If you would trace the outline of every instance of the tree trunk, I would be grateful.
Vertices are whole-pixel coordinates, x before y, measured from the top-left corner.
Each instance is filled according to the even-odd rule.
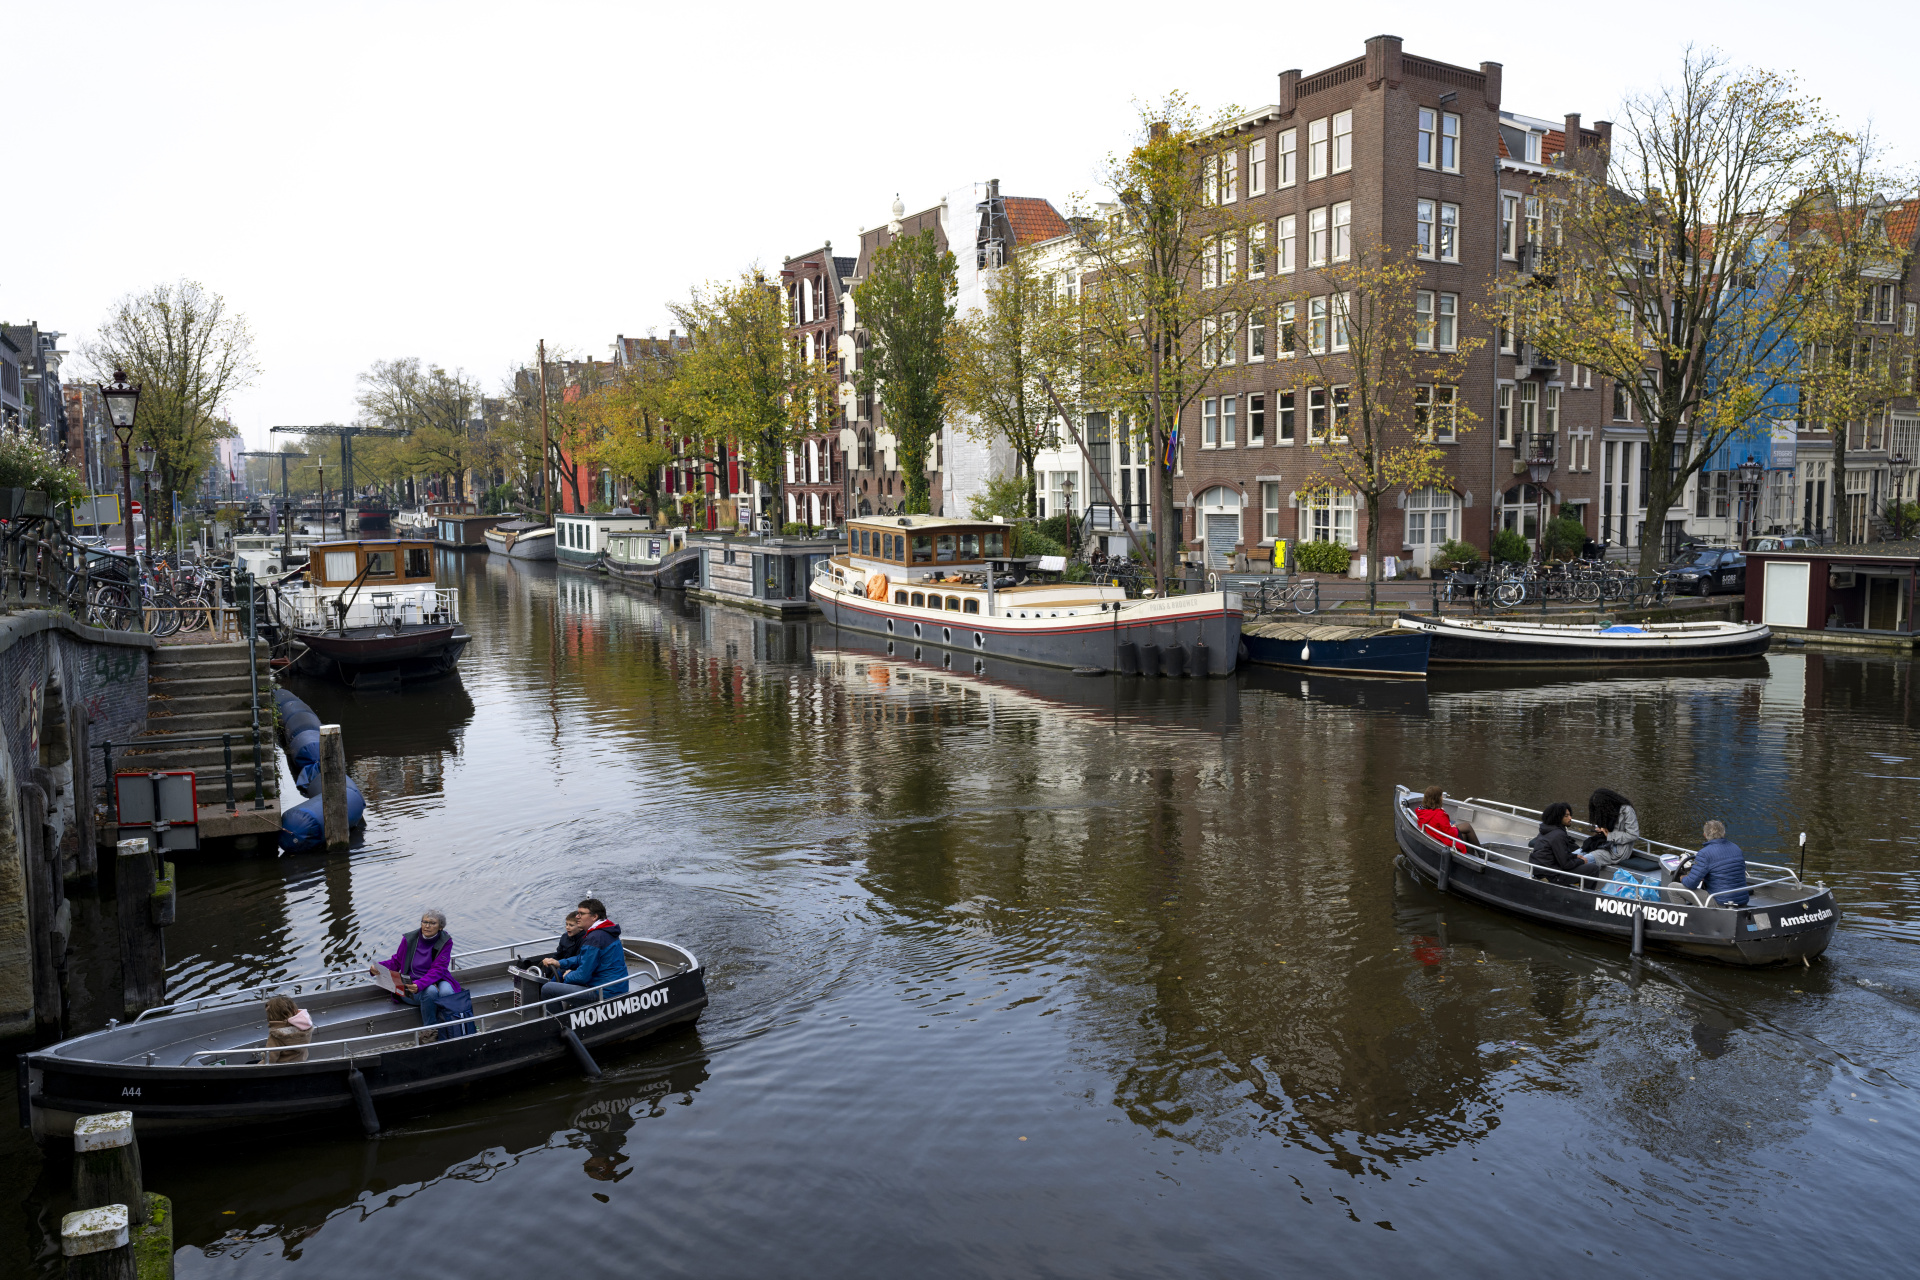
[[[1379,520],[1380,494],[1377,488],[1369,491],[1367,495],[1367,568],[1368,608],[1370,613],[1375,609],[1377,602],[1377,586],[1380,568],[1379,553]]]
[[[1160,346],[1158,336],[1149,334],[1149,343],[1152,378],[1151,386],[1152,428],[1151,437],[1156,448],[1152,464],[1159,473],[1159,481],[1154,488],[1154,510],[1152,516],[1152,532],[1154,536],[1154,570],[1157,596],[1165,598],[1170,574],[1170,549],[1174,541],[1169,526],[1174,503],[1172,467],[1168,465],[1168,430],[1165,422],[1161,386]]]
[[[1662,426],[1649,433],[1648,446],[1652,455],[1649,460],[1646,517],[1640,549],[1639,574],[1650,579],[1665,568],[1663,557],[1665,524],[1675,487],[1675,480],[1671,464],[1676,428]]]
[[[1845,488],[1846,463],[1849,441],[1850,423],[1833,424],[1832,476],[1830,480],[1834,514],[1833,543],[1844,544],[1850,541],[1849,501]]]

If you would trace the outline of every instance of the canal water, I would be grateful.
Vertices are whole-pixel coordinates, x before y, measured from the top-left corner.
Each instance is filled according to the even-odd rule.
[[[815,1276],[1690,1275],[1897,1273],[1920,1244],[1908,1193],[1920,1114],[1920,883],[1913,816],[1920,791],[1920,703],[1908,662],[1788,652],[1726,672],[1609,680],[1444,676],[1416,686],[1256,673],[1214,683],[1096,680],[954,660],[635,591],[569,572],[477,557],[442,562],[474,637],[459,681],[398,696],[300,690],[344,735],[371,817],[353,853],[186,866],[168,955],[181,996],[384,956],[425,906],[442,908],[460,945],[487,945],[549,932],[579,896],[603,897],[626,931],[684,942],[706,963],[712,1006],[698,1025],[615,1056],[597,1083],[565,1071],[451,1105],[364,1142],[346,1115],[335,1133],[148,1149],[147,1179],[176,1203],[180,1276],[310,1274]],[[1786,858],[1805,829],[1808,873],[1838,887],[1846,918],[1830,954],[1810,967],[1752,973],[1660,958],[1634,972],[1623,948],[1533,926],[1441,896],[1397,867],[1389,804],[1396,781],[1541,805],[1610,785],[1633,798],[1650,833],[1681,840],[1717,816],[1751,855]],[[64,1174],[15,1135],[0,1152],[0,1271],[50,1276]]]

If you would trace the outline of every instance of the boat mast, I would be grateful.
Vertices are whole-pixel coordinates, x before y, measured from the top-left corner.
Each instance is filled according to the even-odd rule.
[[[553,523],[551,444],[549,430],[546,379],[546,363],[544,353],[544,339],[540,339],[538,345],[539,383],[543,445],[543,461],[542,484],[545,513],[545,524],[550,527]]]

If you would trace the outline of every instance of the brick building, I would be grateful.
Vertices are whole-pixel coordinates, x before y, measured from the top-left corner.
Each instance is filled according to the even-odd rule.
[[[840,525],[852,509],[849,462],[859,460],[859,437],[848,418],[853,396],[838,396],[829,420],[819,424],[820,430],[801,441],[784,459],[784,520],[819,527]],[[835,383],[846,383],[851,375],[853,343],[850,338],[842,350],[842,312],[857,262],[853,257],[835,257],[830,244],[786,261],[781,272],[792,332],[809,362],[830,362],[836,369]]]

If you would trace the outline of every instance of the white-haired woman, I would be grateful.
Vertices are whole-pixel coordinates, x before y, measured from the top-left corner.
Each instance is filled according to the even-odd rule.
[[[378,977],[380,967],[393,971],[406,994],[394,996],[396,1000],[419,1007],[423,1026],[433,1026],[439,1019],[438,1002],[461,991],[459,984],[449,976],[454,943],[446,928],[446,916],[436,908],[421,912],[419,928],[405,934],[393,956],[369,970]]]

